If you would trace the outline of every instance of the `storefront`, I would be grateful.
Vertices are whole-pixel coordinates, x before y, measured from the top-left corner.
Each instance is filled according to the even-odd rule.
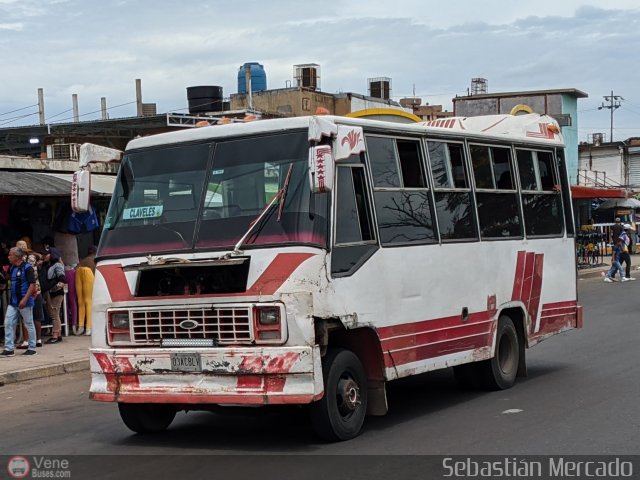
[[[91,196],[92,211],[81,214],[74,213],[70,207],[70,196],[72,173],[53,173],[38,171],[1,171],[0,176],[0,239],[2,243],[2,255],[0,262],[6,265],[6,249],[14,245],[17,240],[26,238],[32,249],[37,251],[41,250],[44,243],[53,243],[60,250],[65,264],[73,266],[85,255],[89,246],[97,244],[115,181],[115,176],[107,175],[92,175]]]

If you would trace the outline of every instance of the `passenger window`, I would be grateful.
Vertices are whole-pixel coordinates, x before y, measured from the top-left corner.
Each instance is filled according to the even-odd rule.
[[[512,163],[511,147],[470,145],[470,149],[476,185],[476,197],[481,239],[518,238],[523,237],[523,233],[518,195],[515,186]]]
[[[525,228],[526,236],[559,236],[563,234],[564,218],[560,192],[556,191],[557,177],[553,154],[548,151],[537,151],[517,149],[517,155],[519,172],[522,191],[522,198]]]
[[[513,180],[511,156],[511,148],[491,146],[471,145],[470,147],[472,162],[474,170],[474,176],[476,183],[476,188],[482,189],[515,190],[515,185]]]
[[[399,171],[395,148],[395,142],[393,138],[375,137],[368,136],[366,140],[369,159],[374,183],[374,187],[400,188],[400,180]]]
[[[478,239],[475,211],[472,194],[469,185],[469,178],[465,160],[463,144],[450,142],[428,141],[427,146],[430,165],[434,183],[435,209],[437,214],[440,236],[443,242],[461,240],[469,240]]]
[[[476,187],[477,189],[495,189],[491,165],[491,160],[488,146],[471,145],[470,149]]]
[[[380,240],[383,245],[433,242],[438,239],[433,218],[431,200],[427,186],[426,176],[419,141],[385,137],[367,136],[367,152],[370,160],[374,184],[374,200]],[[391,173],[392,165],[396,165],[396,170]],[[393,182],[389,181],[393,177]]]

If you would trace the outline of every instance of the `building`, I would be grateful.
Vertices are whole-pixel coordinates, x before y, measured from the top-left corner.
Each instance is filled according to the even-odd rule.
[[[578,184],[591,185],[623,187],[640,193],[640,137],[633,137],[621,142],[610,142],[602,143],[602,134],[593,134],[593,141],[581,143],[578,148],[579,158]]]

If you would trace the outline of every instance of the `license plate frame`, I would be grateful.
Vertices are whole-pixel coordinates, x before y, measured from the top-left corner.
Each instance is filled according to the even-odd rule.
[[[171,371],[182,372],[202,372],[202,367],[201,356],[199,353],[191,352],[179,352],[170,354]]]

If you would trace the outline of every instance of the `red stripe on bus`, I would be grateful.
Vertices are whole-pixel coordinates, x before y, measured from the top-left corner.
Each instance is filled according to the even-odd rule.
[[[263,295],[273,295],[299,266],[306,260],[316,254],[310,253],[280,253],[276,256],[250,288],[244,292],[228,294],[211,294],[207,297],[229,297]],[[111,265],[101,265],[97,268],[104,278],[112,302],[157,299],[157,297],[133,297],[127,282],[122,265],[113,264]],[[193,295],[177,295],[169,297],[174,299],[193,298]]]
[[[378,334],[381,340],[387,340],[397,336],[427,333],[435,330],[444,329],[481,322],[489,319],[493,316],[489,312],[485,311],[470,314],[466,322],[463,323],[461,315],[452,316],[395,325],[378,328]]]
[[[110,265],[100,265],[96,267],[103,277],[107,286],[111,300],[114,302],[132,300],[133,298],[126,279],[122,265],[116,264]]]
[[[533,283],[528,308],[531,320],[532,327],[534,328],[535,322],[537,318],[542,286],[543,265],[544,255],[542,254],[535,254],[533,277]]]
[[[311,253],[279,253],[262,274],[247,291],[246,294],[271,295],[277,291],[282,285],[301,264],[309,258],[315,255]]]
[[[455,353],[491,346],[493,341],[493,332],[485,334],[466,338],[454,339],[442,343],[423,345],[403,350],[392,352],[385,352],[385,367],[390,368],[400,365],[434,358]]]
[[[490,333],[492,329],[492,321],[489,320],[482,323],[476,323],[453,326],[448,328],[425,332],[382,340],[382,347],[383,351],[396,350],[407,348],[411,348],[432,343],[446,342],[469,336]]]
[[[518,251],[517,254],[516,269],[514,279],[514,284],[512,294],[512,301],[519,300],[522,288],[523,278],[524,272],[524,268],[526,253],[525,251]]]
[[[571,301],[557,302],[553,303],[543,304],[542,308],[544,310],[556,308],[576,307],[577,305],[577,301],[573,300]]]

